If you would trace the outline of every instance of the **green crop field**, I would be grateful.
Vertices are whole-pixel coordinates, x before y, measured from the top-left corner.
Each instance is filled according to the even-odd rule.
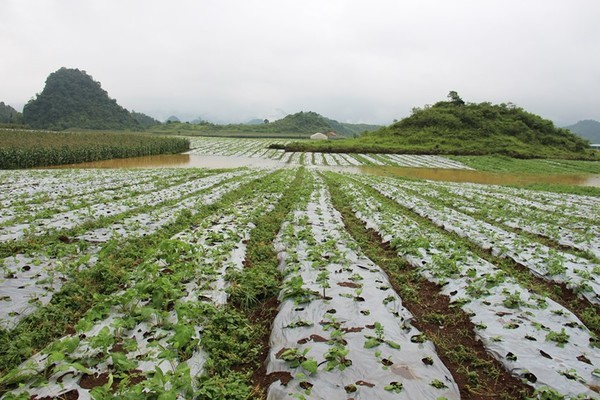
[[[58,132],[0,129],[0,169],[7,169],[26,168],[77,163],[110,159],[152,155],[180,153],[189,149],[189,141],[182,138],[176,138],[137,133],[98,132]]]
[[[5,399],[55,398],[196,399],[258,399],[365,398],[480,399],[483,392],[491,398],[595,398],[600,378],[600,234],[598,223],[600,201],[597,197],[490,185],[409,179],[342,173],[301,167],[272,169],[85,169],[0,171],[0,394]]]

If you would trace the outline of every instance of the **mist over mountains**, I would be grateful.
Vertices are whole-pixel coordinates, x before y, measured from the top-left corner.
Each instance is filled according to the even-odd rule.
[[[565,125],[565,129],[567,129],[574,133],[575,133],[584,138],[589,140],[591,143],[600,144],[600,122],[593,120],[589,119],[580,121],[572,125],[566,126]]]

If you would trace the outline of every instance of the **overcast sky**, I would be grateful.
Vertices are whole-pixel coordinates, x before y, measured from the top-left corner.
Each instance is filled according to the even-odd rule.
[[[387,124],[410,114],[411,108],[444,100],[450,90],[456,90],[466,102],[511,102],[562,125],[589,118],[600,120],[600,0],[186,0],[0,0],[0,99],[18,109],[43,88],[47,75],[61,67],[85,69],[122,106],[162,120],[173,114],[185,120],[199,117],[215,121],[244,121],[254,118],[277,118],[300,111],[313,111],[341,121]]]

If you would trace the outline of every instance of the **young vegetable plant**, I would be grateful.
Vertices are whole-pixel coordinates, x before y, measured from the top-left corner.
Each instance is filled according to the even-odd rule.
[[[384,329],[381,323],[375,322],[374,326],[375,332],[375,336],[365,335],[366,340],[364,344],[364,348],[373,348],[378,346],[383,343],[387,344],[391,347],[395,349],[400,349],[400,345],[390,340],[386,340],[384,336]]]
[[[287,362],[290,367],[293,368],[301,367],[305,369],[309,374],[313,374],[317,372],[318,366],[317,362],[311,358],[307,358],[306,356],[310,349],[306,348],[301,351],[296,348],[284,348],[277,353],[277,358],[281,359]]]
[[[331,371],[336,368],[342,371],[348,367],[352,365],[352,361],[345,357],[349,354],[349,350],[340,344],[336,344],[325,353],[325,357],[327,364],[325,368],[326,371]]]

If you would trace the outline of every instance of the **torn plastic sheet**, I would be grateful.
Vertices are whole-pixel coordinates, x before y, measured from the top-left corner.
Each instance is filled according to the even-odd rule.
[[[488,351],[505,366],[507,370],[523,379],[534,387],[548,386],[568,396],[586,395],[595,396],[600,379],[593,374],[595,366],[600,365],[600,350],[594,346],[595,339],[576,316],[554,301],[531,293],[512,278],[507,276],[497,267],[467,250],[456,245],[451,239],[404,216],[389,211],[378,201],[351,183],[343,186],[356,200],[352,205],[358,217],[382,235],[386,241],[393,241],[402,256],[426,278],[442,286],[442,294],[447,295],[453,303],[459,304],[477,328],[476,333]],[[415,238],[420,245],[412,248]]]
[[[301,398],[354,399],[390,399],[403,398],[436,399],[442,397],[459,398],[458,390],[450,374],[437,356],[431,342],[425,341],[419,331],[410,324],[412,316],[402,305],[401,300],[392,288],[385,273],[375,264],[359,252],[356,245],[345,231],[339,214],[331,207],[325,189],[315,191],[306,211],[296,212],[293,220],[283,226],[276,246],[280,250],[281,268],[286,275],[279,313],[274,321],[270,344],[267,373],[278,371],[290,372],[293,379],[284,386],[281,382],[272,383],[268,393],[268,399]],[[301,279],[302,286],[295,289],[310,295],[308,301],[285,297],[293,283]],[[315,243],[309,246],[304,228],[309,229]],[[321,243],[327,245],[318,255],[312,254]],[[301,365],[294,366],[294,353],[297,361],[307,361],[306,368]],[[308,223],[303,229],[302,222],[307,216]]]

